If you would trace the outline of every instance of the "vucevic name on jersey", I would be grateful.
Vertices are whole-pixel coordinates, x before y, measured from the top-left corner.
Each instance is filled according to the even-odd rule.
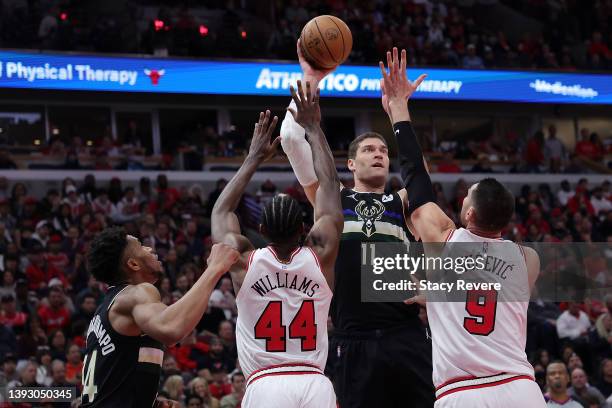
[[[369,303],[361,302],[361,280],[359,275],[361,268],[361,243],[366,242],[405,242],[414,241],[414,238],[406,226],[403,203],[399,194],[363,193],[344,188],[341,192],[341,197],[344,219],[344,225],[335,270],[335,280],[334,297],[332,301],[332,317],[335,328],[342,330],[369,330],[389,328],[409,324],[420,324],[418,320],[418,306],[387,302]]]
[[[117,297],[128,285],[110,286],[102,303],[98,308],[89,326],[86,337],[86,352],[84,358],[82,378],[82,407],[143,407],[150,408],[154,403],[157,393],[161,371],[164,349],[162,344],[146,335],[136,336],[127,336],[117,333],[110,324],[109,317],[109,311]]]

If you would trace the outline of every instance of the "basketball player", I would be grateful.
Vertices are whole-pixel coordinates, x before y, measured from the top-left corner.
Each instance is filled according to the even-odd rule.
[[[246,187],[257,168],[275,149],[281,138],[270,144],[270,137],[277,122],[277,117],[269,121],[270,111],[261,114],[255,129],[249,153],[242,166],[225,188],[214,206],[212,217],[213,240],[224,242],[238,249],[241,254],[239,262],[230,270],[235,290],[238,315],[236,332],[240,366],[247,377],[247,388],[241,407],[246,408],[275,407],[336,408],[336,399],[331,382],[323,373],[328,352],[327,321],[332,295],[334,264],[337,254],[342,224],[342,216],[338,186],[339,181],[331,152],[319,124],[321,116],[318,103],[319,95],[307,83],[305,95],[300,82],[297,95],[292,88],[292,95],[297,107],[292,113],[308,133],[314,159],[318,164],[316,171],[320,182],[315,209],[316,221],[302,245],[303,225],[301,208],[296,200],[287,195],[277,195],[264,207],[260,231],[269,243],[266,248],[254,250],[252,245],[241,233],[237,217],[234,212]]]
[[[415,240],[409,230],[404,215],[406,206],[406,190],[388,195],[384,193],[389,171],[389,159],[387,143],[381,134],[368,132],[357,137],[349,146],[348,167],[353,174],[355,186],[351,189],[336,185],[341,191],[344,222],[339,252],[335,267],[335,282],[332,315],[334,334],[331,342],[329,368],[341,408],[376,407],[405,407],[408,395],[411,407],[432,407],[434,403],[434,392],[431,376],[431,344],[418,316],[419,306],[388,302],[361,303],[360,255],[362,242],[402,242]],[[282,144],[298,180],[302,184],[309,199],[315,206],[319,204],[318,184],[303,129],[287,114],[281,128]],[[414,134],[404,98],[404,110],[389,101],[383,89],[383,106],[400,138],[405,132]],[[329,71],[316,70],[305,61],[298,44],[298,58],[303,71],[303,80],[318,83]],[[424,79],[424,74],[414,82],[406,81],[410,96]],[[392,67],[393,59],[398,60],[397,50],[394,55],[388,54],[388,64]],[[400,121],[405,125],[399,129],[395,127]]]
[[[200,320],[207,307],[209,298],[218,280],[238,258],[238,252],[224,244],[213,245],[208,262],[208,267],[188,292],[178,301],[170,306],[161,303],[159,290],[153,285],[159,278],[163,270],[161,263],[151,248],[142,246],[138,239],[125,233],[121,228],[113,227],[103,231],[94,238],[89,251],[88,260],[90,271],[96,279],[111,285],[90,323],[86,338],[86,353],[84,359],[82,379],[82,407],[178,407],[177,402],[156,400],[165,345],[175,344],[191,332]]]
[[[539,257],[535,251],[501,239],[501,233],[514,213],[514,196],[503,185],[493,178],[487,178],[471,186],[462,206],[461,221],[465,227],[457,229],[452,221],[436,204],[431,181],[423,161],[421,149],[414,135],[405,133],[406,137],[398,137],[398,142],[409,155],[404,158],[413,164],[404,175],[410,206],[408,211],[415,229],[425,243],[442,242],[460,242],[487,243],[487,256],[514,266],[504,278],[492,272],[490,276],[500,281],[507,292],[526,294],[524,299],[504,299],[504,292],[489,291],[485,292],[468,291],[464,302],[427,302],[428,318],[432,332],[433,354],[433,381],[436,387],[436,408],[490,408],[545,407],[544,399],[534,379],[534,371],[525,354],[528,295],[539,274]],[[404,116],[408,111],[405,102],[412,92],[405,77],[405,57],[400,66],[392,67],[388,75],[381,65],[385,90],[390,104],[400,106]],[[397,123],[395,128],[400,127],[405,123]]]

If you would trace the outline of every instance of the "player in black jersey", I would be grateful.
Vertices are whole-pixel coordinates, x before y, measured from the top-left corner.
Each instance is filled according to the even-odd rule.
[[[406,189],[392,194],[384,194],[389,172],[388,146],[383,136],[372,131],[358,136],[349,147],[348,169],[353,173],[355,185],[352,189],[342,188],[341,195],[344,214],[344,225],[335,271],[335,283],[331,314],[334,326],[328,363],[328,373],[333,379],[340,408],[375,407],[433,407],[435,398],[432,380],[431,343],[418,317],[418,305],[388,302],[370,303],[361,302],[360,254],[362,242],[402,242],[415,240],[408,228]],[[395,49],[393,55],[389,52],[387,56],[390,73],[394,78],[404,77],[399,83],[401,98],[389,98],[383,86],[382,104],[391,121],[396,138],[408,137],[407,133],[414,133],[406,104],[425,76],[420,76],[414,83],[408,80],[405,73],[406,59],[403,53],[401,62]],[[282,145],[298,178],[312,204],[318,187],[317,179],[312,176],[311,163],[304,160],[309,155],[302,142],[304,131],[291,122],[287,114],[281,128]],[[318,83],[328,72],[314,69],[304,59],[298,47],[298,56],[304,73],[303,80]],[[400,164],[411,166],[410,161],[404,160]],[[409,169],[402,169],[402,174],[410,174]]]
[[[227,245],[221,244],[214,245],[207,263],[208,267],[187,293],[171,306],[161,303],[159,290],[153,285],[159,278],[163,270],[161,263],[151,248],[142,246],[138,239],[125,233],[121,228],[113,227],[103,231],[94,238],[88,254],[89,270],[96,279],[111,285],[90,323],[86,337],[86,353],[83,364],[81,407],[135,407],[178,407],[176,402],[156,399],[165,345],[175,344],[192,331],[201,318],[206,309],[210,295],[218,280],[238,259],[238,252]]]

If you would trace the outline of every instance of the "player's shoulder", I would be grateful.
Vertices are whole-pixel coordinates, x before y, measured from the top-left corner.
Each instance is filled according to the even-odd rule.
[[[135,285],[128,285],[117,295],[114,301],[115,308],[123,310],[130,309],[139,304],[157,302],[161,300],[161,296],[158,289],[153,284],[145,282]]]

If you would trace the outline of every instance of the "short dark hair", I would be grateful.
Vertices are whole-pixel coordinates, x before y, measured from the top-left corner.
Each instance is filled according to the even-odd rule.
[[[243,373],[240,371],[238,371],[234,373],[231,376],[231,382],[233,382],[236,376],[242,376],[243,378],[245,377]]]
[[[279,243],[293,237],[299,232],[303,225],[303,220],[302,209],[297,200],[286,194],[279,194],[266,204],[263,210],[262,219],[262,224],[265,229],[265,234],[272,242]]]
[[[356,155],[359,145],[364,139],[371,138],[376,138],[380,140],[387,146],[387,142],[381,134],[374,132],[367,132],[358,136],[349,144],[348,153],[348,159],[355,159]]]
[[[104,230],[97,235],[93,240],[90,247],[88,255],[88,265],[90,273],[99,281],[109,284],[119,284],[123,276],[120,265],[126,247],[128,243],[126,235],[122,227],[112,227]]]
[[[476,225],[481,228],[487,231],[499,231],[506,227],[510,220],[514,212],[515,204],[514,196],[507,188],[494,178],[485,178],[478,183],[473,192],[472,200],[476,213]]]

